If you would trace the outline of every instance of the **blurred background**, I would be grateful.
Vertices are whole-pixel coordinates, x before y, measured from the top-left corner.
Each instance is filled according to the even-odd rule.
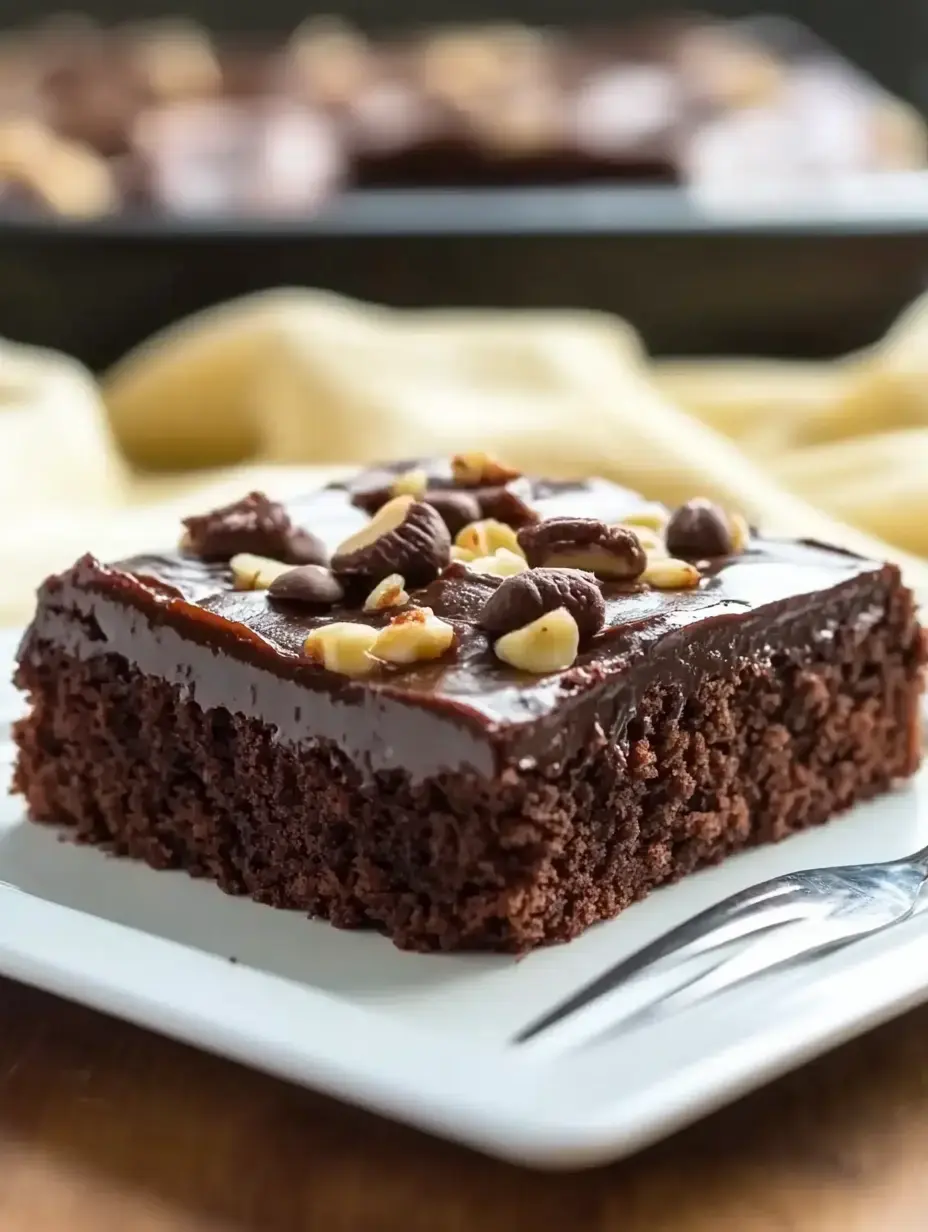
[[[0,621],[26,619],[36,583],[89,548],[106,560],[176,538],[178,518],[262,487],[280,496],[306,490],[315,468],[483,448],[536,474],[600,473],[669,503],[705,494],[770,529],[842,543],[875,557],[908,552],[908,576],[927,595],[928,459],[928,81],[923,63],[928,7],[904,0],[877,7],[832,0],[723,3],[700,13],[667,2],[575,0],[345,0],[334,10],[288,0],[190,0],[172,11],[160,0],[89,0],[85,11],[62,14],[43,0],[6,0],[0,7],[0,495],[8,504],[0,530]]]
[[[750,3],[718,3],[705,15],[657,2],[606,3],[602,0],[434,0],[427,4],[345,0],[336,12],[311,10],[294,0],[190,0],[183,14],[167,14],[157,0],[102,0],[68,16],[33,0],[5,0],[0,55],[0,334],[61,349],[101,371],[150,333],[195,310],[266,286],[309,285],[395,306],[596,308],[626,316],[654,354],[754,353],[775,356],[829,356],[873,341],[922,289],[928,262],[928,137],[922,112],[928,81],[922,61],[927,11],[907,0],[879,9],[830,0],[784,1],[762,11]]]

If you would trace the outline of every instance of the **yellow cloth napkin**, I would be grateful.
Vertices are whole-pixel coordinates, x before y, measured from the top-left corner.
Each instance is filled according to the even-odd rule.
[[[928,595],[928,492],[928,300],[914,305],[882,341],[865,353],[821,364],[720,360],[650,362],[633,330],[620,320],[589,312],[404,312],[357,304],[317,291],[282,289],[242,299],[184,321],[138,348],[105,377],[99,388],[74,362],[10,346],[0,349],[0,574],[0,624],[27,619],[36,582],[88,549],[109,558],[176,539],[179,518],[258,486],[284,496],[326,479],[345,464],[482,447],[526,469],[558,475],[603,474],[671,503],[695,494],[709,494],[775,532],[830,539],[875,556],[900,559],[912,584]]]

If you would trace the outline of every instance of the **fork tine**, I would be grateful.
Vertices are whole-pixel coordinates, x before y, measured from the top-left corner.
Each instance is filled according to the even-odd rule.
[[[789,876],[772,880],[705,910],[621,961],[587,984],[515,1035],[512,1044],[526,1043],[663,960],[671,957],[682,962],[727,946],[738,940],[788,923],[796,918],[796,910],[789,900],[795,889]]]
[[[701,971],[668,993],[644,1005],[636,1007],[628,1014],[615,1016],[599,1037],[618,1028],[638,1027],[665,1015],[682,1010],[710,997],[734,987],[758,974],[779,968],[799,957],[811,957],[848,944],[854,937],[838,935],[820,923],[818,940],[810,940],[809,925],[805,921],[794,928],[778,929],[761,936],[746,949],[728,958],[723,957],[707,971]]]

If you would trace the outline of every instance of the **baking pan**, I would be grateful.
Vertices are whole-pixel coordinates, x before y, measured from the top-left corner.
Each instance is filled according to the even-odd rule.
[[[928,178],[916,174],[836,191],[799,204],[703,201],[675,188],[576,188],[463,191],[369,191],[345,195],[313,219],[286,221],[198,220],[126,215],[88,223],[52,222],[25,214],[0,225],[0,334],[70,352],[99,370],[150,333],[186,314],[231,297],[277,285],[310,285],[397,306],[583,307],[618,312],[636,324],[654,353],[832,354],[872,341],[925,285],[928,268]]]
[[[928,172],[821,179],[777,201],[768,182],[756,199],[739,183],[737,198],[710,197],[685,188],[637,185],[494,189],[367,189],[344,193],[311,218],[184,217],[130,212],[86,223],[52,219],[28,212],[5,215],[0,225],[0,334],[65,350],[100,370],[152,332],[191,312],[241,294],[279,285],[309,285],[395,306],[567,307],[601,309],[627,316],[655,354],[729,352],[818,356],[836,353],[871,342],[924,286],[928,272]],[[740,24],[787,58],[823,51],[823,44],[798,23],[777,18],[754,18]]]

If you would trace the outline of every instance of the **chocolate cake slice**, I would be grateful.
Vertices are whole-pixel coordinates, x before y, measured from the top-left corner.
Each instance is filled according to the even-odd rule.
[[[342,927],[374,926],[405,948],[517,950],[571,938],[659,886],[739,849],[819,824],[914,772],[920,760],[919,707],[925,651],[912,597],[895,569],[819,543],[764,539],[715,505],[695,500],[671,514],[604,480],[565,484],[526,479],[484,454],[441,463],[407,463],[372,471],[283,507],[255,492],[236,504],[187,521],[181,548],[107,565],[88,555],[41,587],[36,615],[21,644],[16,681],[30,695],[31,713],[18,725],[15,782],[34,820],[67,826],[75,837],[162,868],[179,868],[266,903],[321,916]]]

